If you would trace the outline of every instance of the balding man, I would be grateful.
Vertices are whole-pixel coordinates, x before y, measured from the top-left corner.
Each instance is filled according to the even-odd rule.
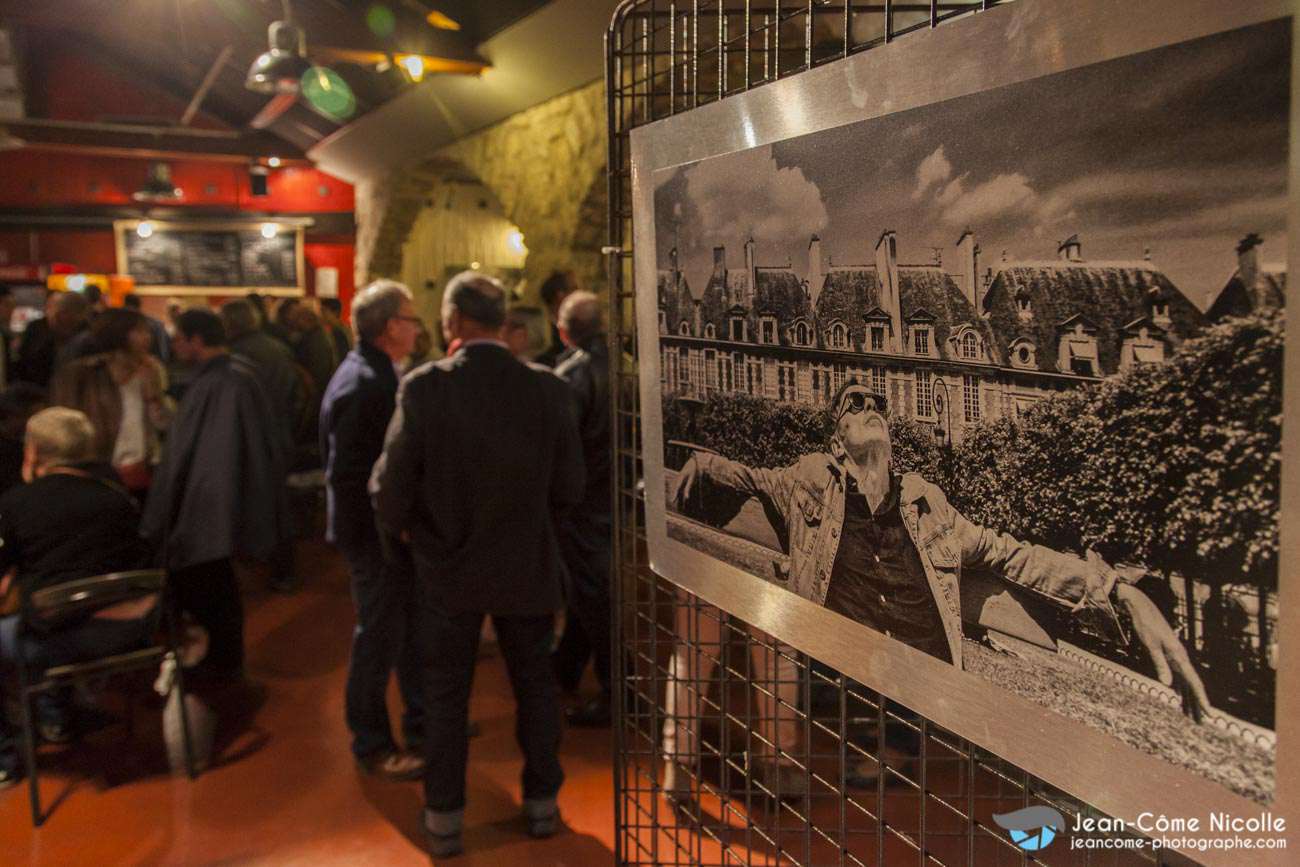
[[[384,558],[367,490],[368,479],[383,448],[384,433],[394,412],[399,366],[412,351],[422,325],[415,313],[409,289],[393,280],[379,280],[363,288],[353,300],[352,316],[357,338],[356,346],[348,352],[326,388],[320,411],[320,448],[327,481],[327,538],[338,546],[348,562],[356,618],[345,696],[346,721],[353,735],[352,749],[361,769],[389,779],[417,779],[423,774],[423,709],[420,664],[415,647],[415,603],[413,579],[404,557]],[[403,730],[406,749],[400,749],[394,739],[387,710],[386,695],[390,674],[395,668],[405,707]]]
[[[550,658],[555,612],[562,604],[561,563],[553,516],[580,503],[585,492],[580,443],[567,388],[555,375],[517,361],[498,336],[505,320],[505,291],[498,281],[477,272],[463,272],[447,283],[441,312],[444,337],[457,349],[446,359],[419,367],[403,380],[383,450],[369,484],[380,530],[408,537],[416,565],[422,617],[429,646],[424,827],[433,857],[446,857],[460,851],[466,787],[468,703],[483,617],[491,615],[517,702],[516,735],[525,757],[522,785],[527,832],[538,838],[558,831],[557,793],[564,777],[557,756],[560,731],[557,687]]]
[[[134,504],[124,488],[92,473],[96,433],[85,413],[64,407],[54,407],[35,413],[27,423],[24,441],[23,476],[27,483],[10,489],[0,499],[0,573],[13,572],[0,582],[17,581],[24,600],[40,589],[83,578],[145,565],[147,550],[137,534],[138,515]],[[23,644],[27,660],[36,667],[64,664],[98,655],[128,650],[148,638],[154,601],[145,600],[53,622],[26,617]],[[15,740],[0,713],[0,790],[17,781],[21,776]],[[43,693],[36,698],[38,725],[47,739],[66,740],[60,702]],[[0,618],[0,661],[12,664],[17,652],[19,614]]]
[[[576,618],[588,638],[601,695],[566,711],[566,719],[574,726],[602,727],[610,725],[610,574],[611,537],[609,355],[600,302],[594,293],[578,290],[566,296],[558,311],[558,329],[568,354],[555,371],[570,387],[576,410],[586,472],[586,484],[583,500],[560,525],[559,534],[562,554],[570,577],[568,616]]]

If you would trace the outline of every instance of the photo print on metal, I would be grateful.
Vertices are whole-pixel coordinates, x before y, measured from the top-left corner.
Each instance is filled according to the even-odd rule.
[[[662,575],[1110,813],[1130,817],[1154,802],[1189,810],[1274,805],[1278,764],[1279,516],[1292,46],[1287,4],[1261,0],[1232,6],[1155,2],[1108,17],[1114,3],[1075,4],[1042,33],[1042,3],[1016,3],[952,25],[987,30],[986,52],[955,51],[980,40],[939,29],[633,132],[638,304],[651,564]]]

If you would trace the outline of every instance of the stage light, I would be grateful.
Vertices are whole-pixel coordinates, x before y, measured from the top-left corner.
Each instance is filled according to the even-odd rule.
[[[267,162],[269,167],[273,168],[277,168],[282,165],[282,161],[280,157],[271,156]]]
[[[142,220],[137,224],[136,231],[139,237],[144,238],[150,238],[154,232],[154,225],[152,221],[148,220]]]
[[[262,237],[269,240],[275,237],[278,233],[278,228],[276,224],[267,222],[263,224],[261,228],[261,233]]]

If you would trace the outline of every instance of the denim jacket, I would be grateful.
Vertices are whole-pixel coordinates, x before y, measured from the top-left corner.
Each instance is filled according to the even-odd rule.
[[[1025,543],[970,522],[950,505],[942,491],[916,473],[902,476],[900,503],[901,518],[918,552],[930,588],[942,618],[953,661],[961,666],[960,580],[963,568],[987,569],[1043,599],[1073,612],[1096,612],[1105,626],[1119,636],[1120,626],[1109,599],[1116,577],[1114,572],[1042,546]],[[790,562],[778,565],[778,580],[787,569],[786,588],[805,598],[824,604],[844,522],[845,502],[844,467],[828,453],[810,454],[784,469],[752,468],[714,454],[698,453],[684,467],[675,507],[684,514],[721,526],[731,520],[748,498],[757,498],[776,529]]]

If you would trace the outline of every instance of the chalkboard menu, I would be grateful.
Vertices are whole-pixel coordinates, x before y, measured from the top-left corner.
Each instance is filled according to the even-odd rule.
[[[259,289],[297,290],[302,288],[301,261],[301,229],[288,227],[269,238],[262,236],[260,224],[201,226],[154,223],[152,233],[143,238],[136,230],[136,222],[117,223],[119,271],[134,276],[138,290],[165,289],[169,291]]]

